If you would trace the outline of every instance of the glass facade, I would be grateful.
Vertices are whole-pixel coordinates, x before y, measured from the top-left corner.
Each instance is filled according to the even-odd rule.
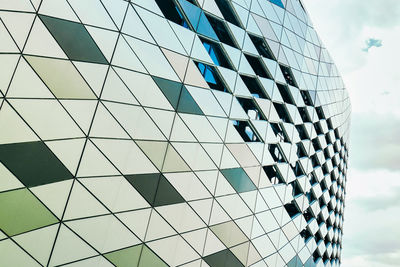
[[[194,267],[288,267],[340,266],[348,150],[348,142],[351,104],[338,70],[318,37],[300,0],[30,0],[0,1],[0,266],[71,266],[164,267],[171,266]]]

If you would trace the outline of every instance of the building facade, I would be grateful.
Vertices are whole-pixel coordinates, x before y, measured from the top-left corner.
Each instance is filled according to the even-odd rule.
[[[315,31],[300,0],[20,0],[0,2],[0,266],[71,266],[163,267],[170,266],[195,267],[261,267],[340,266],[351,104],[348,95],[335,65]]]

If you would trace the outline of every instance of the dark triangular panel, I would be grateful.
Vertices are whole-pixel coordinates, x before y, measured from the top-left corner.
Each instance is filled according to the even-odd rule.
[[[162,91],[174,109],[176,109],[178,105],[179,98],[182,88],[183,85],[180,83],[172,81],[157,77],[153,77],[154,80],[159,87]]]
[[[71,60],[84,61],[103,64],[107,64],[108,63],[106,59],[86,29],[82,24],[52,17],[42,15],[38,15],[47,28],[51,33],[54,37],[60,46]]]
[[[207,256],[203,258],[206,263],[211,267],[244,267],[244,266],[229,249],[226,249],[213,254]]]
[[[69,179],[74,178],[68,170],[43,142],[38,141],[36,142],[29,142],[0,145],[0,160],[24,185],[29,187],[47,184]]]

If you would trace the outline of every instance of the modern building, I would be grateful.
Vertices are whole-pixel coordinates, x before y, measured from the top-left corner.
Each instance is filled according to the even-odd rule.
[[[54,266],[181,267],[261,267],[340,266],[348,148],[350,101],[336,67],[317,35],[300,0],[1,0],[0,9],[0,267]]]

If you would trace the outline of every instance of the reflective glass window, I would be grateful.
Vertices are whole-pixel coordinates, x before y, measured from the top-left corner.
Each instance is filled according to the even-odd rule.
[[[220,45],[220,44],[211,41],[204,38],[200,38],[205,48],[216,65],[224,67],[231,69],[233,69],[233,68]]]
[[[212,66],[203,63],[197,62],[196,64],[202,75],[210,87],[211,88],[213,89],[227,92],[228,90],[218,73],[216,69]]]

